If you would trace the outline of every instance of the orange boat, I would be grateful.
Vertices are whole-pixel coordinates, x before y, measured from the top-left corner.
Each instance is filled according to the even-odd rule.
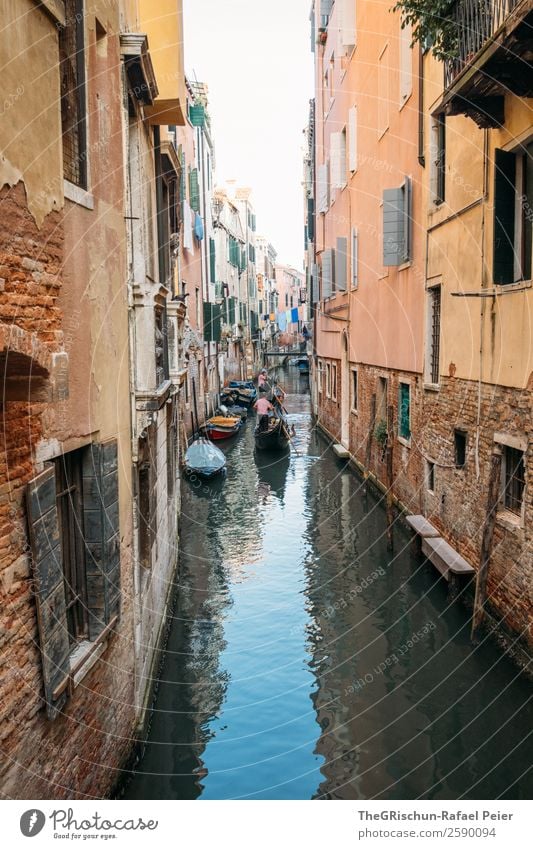
[[[216,416],[206,421],[206,431],[209,438],[214,441],[226,439],[231,437],[237,433],[241,427],[242,421],[240,417],[232,417]]]

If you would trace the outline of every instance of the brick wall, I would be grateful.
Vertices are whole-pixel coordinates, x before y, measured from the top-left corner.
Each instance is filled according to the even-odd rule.
[[[42,673],[28,544],[24,499],[25,485],[36,475],[35,448],[44,435],[49,439],[53,433],[43,433],[44,404],[21,402],[0,403],[0,790],[5,798],[82,798],[86,796],[105,796],[116,782],[115,770],[127,755],[134,726],[132,594],[129,542],[122,550],[122,613],[118,632],[109,637],[104,652],[68,699],[63,715],[49,722],[44,711]],[[18,326],[42,343],[42,350],[61,350],[63,337],[62,326],[67,326],[69,317],[61,316],[56,300],[60,289],[63,248],[62,213],[50,213],[39,230],[27,208],[23,184],[0,190],[0,326],[8,340],[11,326]],[[124,540],[131,539],[128,528],[120,528]]]
[[[434,496],[424,490],[424,509],[432,522],[461,554],[477,569],[479,563],[482,533],[487,507],[487,490],[495,432],[525,439],[527,444],[525,506],[523,523],[507,518],[504,513],[498,515],[495,528],[492,559],[489,570],[487,591],[489,605],[506,630],[522,635],[526,641],[532,642],[533,607],[532,603],[533,567],[532,545],[533,541],[533,456],[531,410],[531,386],[522,391],[515,389],[484,384],[479,388],[476,382],[443,377],[440,392],[424,392],[420,442],[425,456],[435,461],[435,483]],[[464,468],[455,468],[454,431],[455,427],[467,433],[467,454]],[[476,442],[479,403],[479,438]]]

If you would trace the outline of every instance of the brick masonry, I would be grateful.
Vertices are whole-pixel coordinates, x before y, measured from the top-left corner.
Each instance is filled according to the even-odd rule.
[[[409,511],[426,515],[448,541],[475,569],[479,567],[482,533],[487,507],[487,491],[491,457],[495,446],[494,435],[498,433],[521,439],[527,446],[525,504],[522,520],[503,511],[498,512],[487,589],[487,609],[502,632],[525,646],[532,644],[533,608],[531,594],[533,583],[533,490],[530,482],[533,476],[533,456],[531,414],[531,393],[533,382],[523,391],[515,389],[460,380],[453,377],[443,378],[439,391],[424,390],[421,375],[390,371],[361,364],[350,364],[358,370],[358,412],[350,411],[350,451],[360,464],[374,475],[382,485],[387,486],[387,472],[384,451],[372,434],[370,460],[367,464],[367,443],[371,425],[372,394],[377,396],[376,420],[380,420],[379,399],[379,378],[387,378],[387,405],[393,407],[393,493]],[[318,398],[318,422],[335,440],[340,440],[341,426],[342,390],[339,361],[329,360],[337,363],[337,399],[326,398],[325,388]],[[411,388],[410,402],[411,438],[406,441],[398,438],[399,382],[409,383]],[[467,434],[467,454],[464,468],[456,468],[454,434],[455,428]],[[429,492],[427,484],[427,461],[434,463],[435,475],[434,491]],[[475,439],[479,420],[479,440]]]
[[[35,449],[43,435],[42,417],[47,405],[25,402],[8,402],[0,405],[0,679],[0,794],[6,798],[67,798],[104,797],[116,783],[116,770],[127,756],[135,721],[134,703],[132,581],[131,552],[127,542],[122,549],[122,611],[117,632],[109,636],[102,655],[75,689],[61,716],[50,722],[44,711],[42,673],[27,535],[24,493],[27,482],[36,475]],[[63,253],[62,213],[52,212],[39,230],[27,209],[24,187],[21,183],[12,188],[0,190],[0,327],[3,339],[9,340],[13,328],[22,328],[36,351],[61,351],[66,317],[61,315],[56,302],[60,288]],[[128,541],[128,529],[121,529],[121,535]]]

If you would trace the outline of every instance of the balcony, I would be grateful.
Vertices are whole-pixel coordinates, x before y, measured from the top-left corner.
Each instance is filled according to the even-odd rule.
[[[467,114],[482,128],[493,128],[502,126],[504,122],[504,94],[512,93],[520,97],[533,97],[533,0],[457,0],[449,14],[457,26],[457,55],[445,62],[445,94],[438,111],[443,111],[450,115]]]

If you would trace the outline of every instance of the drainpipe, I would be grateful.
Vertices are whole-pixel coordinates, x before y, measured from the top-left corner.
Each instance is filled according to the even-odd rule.
[[[418,161],[421,166],[425,168],[424,141],[424,92],[424,53],[422,47],[419,46],[418,81]]]

